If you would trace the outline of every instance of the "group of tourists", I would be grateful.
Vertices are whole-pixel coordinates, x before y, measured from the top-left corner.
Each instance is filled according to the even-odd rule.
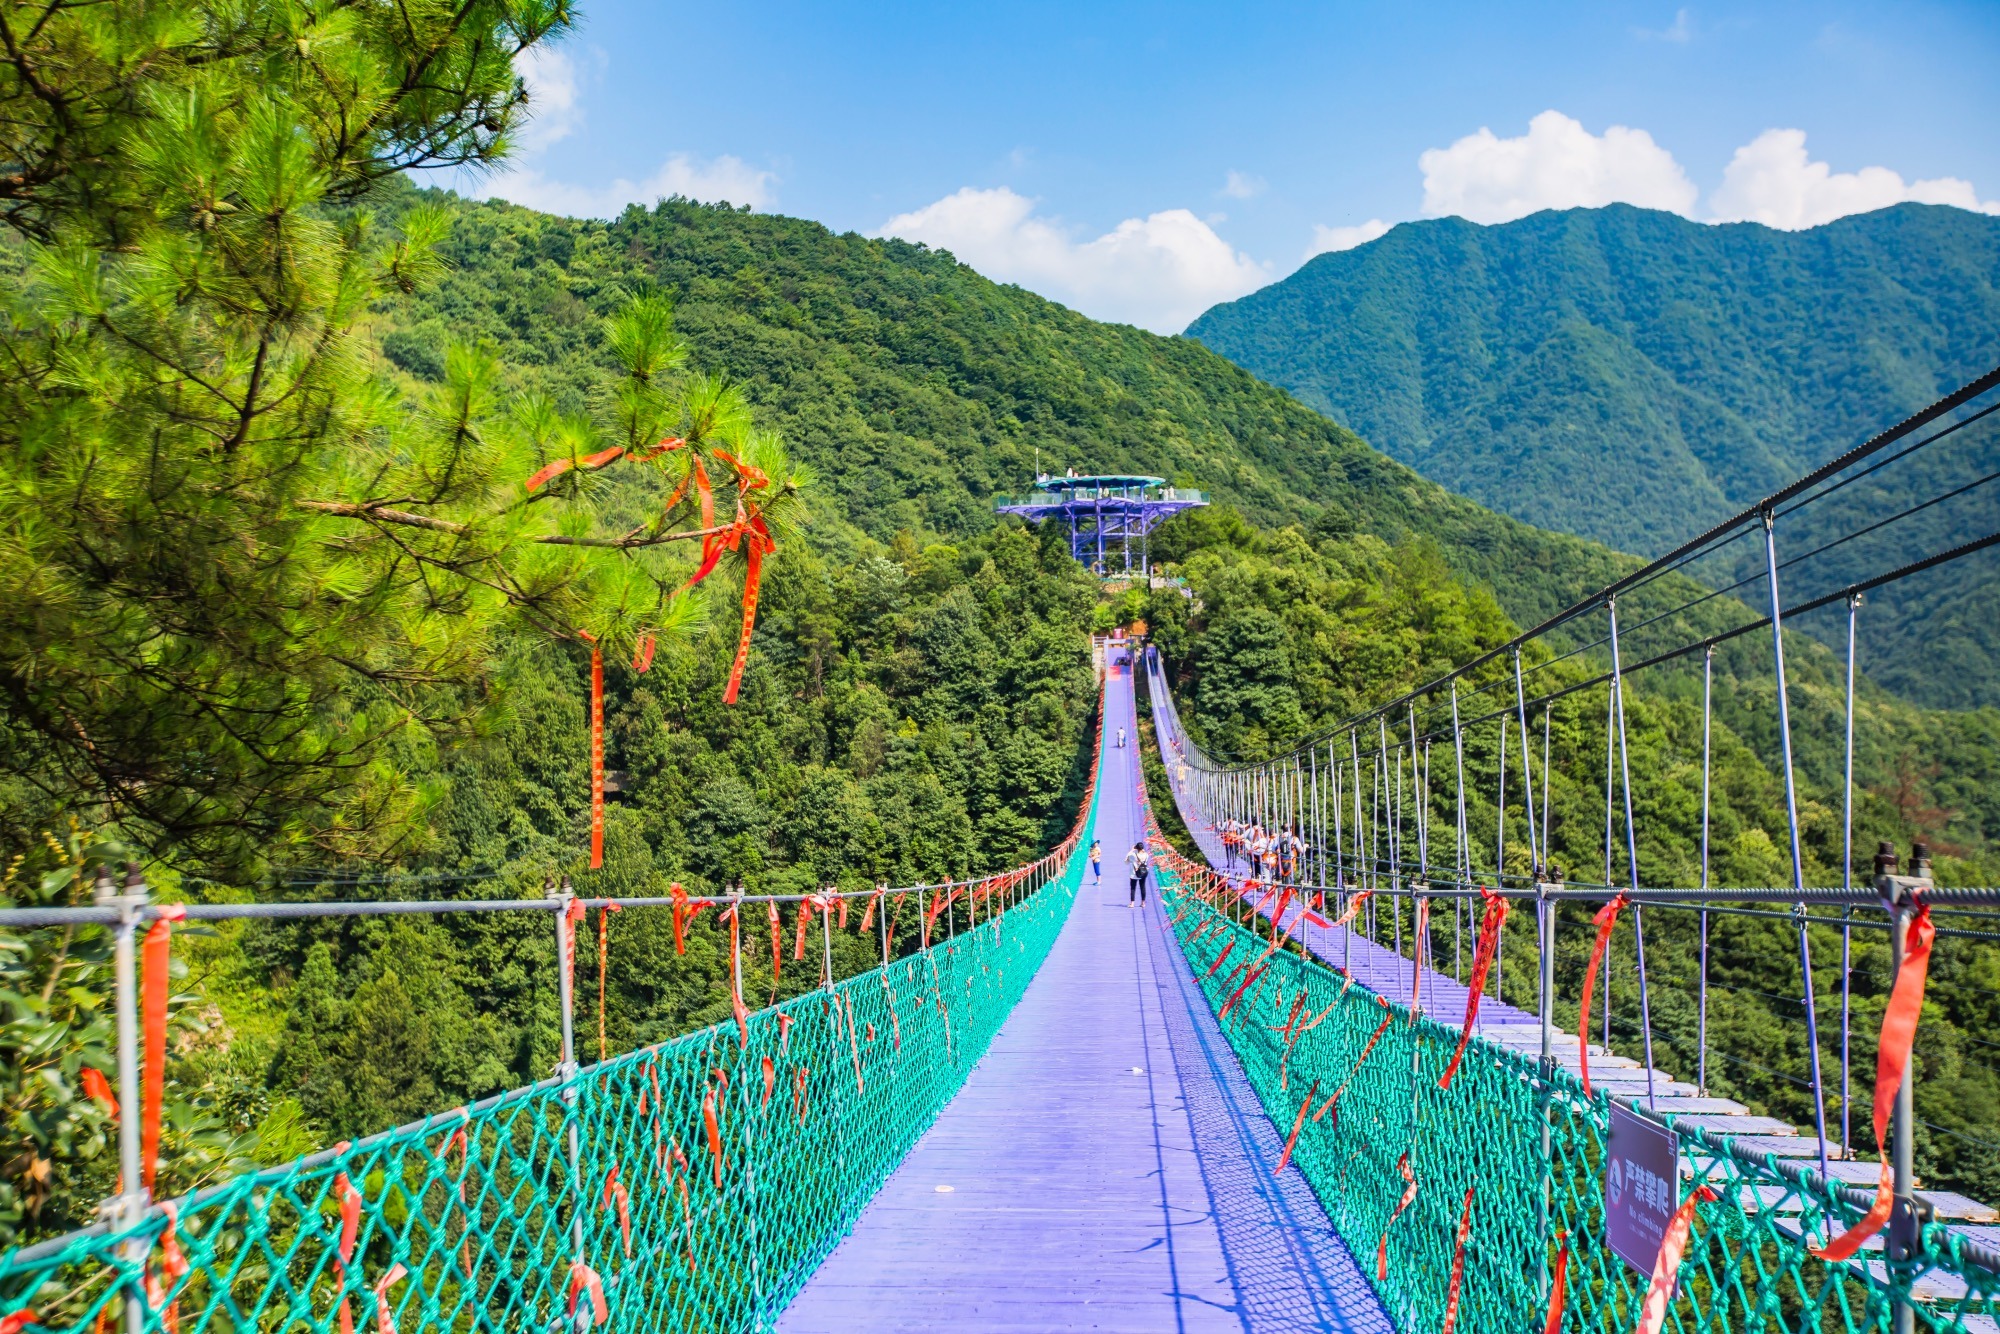
[[[1217,827],[1223,844],[1226,865],[1232,868],[1236,865],[1239,855],[1246,861],[1251,880],[1296,880],[1306,845],[1295,827],[1269,830],[1257,823],[1226,819]]]

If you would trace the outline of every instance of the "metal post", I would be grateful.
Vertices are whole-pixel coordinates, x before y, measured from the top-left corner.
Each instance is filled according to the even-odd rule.
[[[1713,644],[1706,646],[1704,655],[1703,708],[1702,811],[1700,874],[1701,888],[1705,895],[1709,887],[1711,822],[1710,809],[1711,777],[1712,662],[1714,650]],[[1705,902],[1700,914],[1698,1023],[1698,1056],[1697,1089],[1699,1095],[1707,1096],[1706,1069],[1706,1024],[1708,1012],[1709,912]]]
[[[1512,654],[1517,697],[1517,711],[1523,771],[1523,796],[1530,846],[1531,864],[1538,874],[1545,857],[1545,849],[1538,833],[1529,737],[1519,648]]]
[[[1541,1114],[1541,1149],[1543,1164],[1539,1209],[1540,1239],[1540,1298],[1545,1304],[1551,1279],[1547,1257],[1553,1214],[1553,1128],[1551,1095],[1554,1064],[1554,1019],[1556,902],[1548,897],[1549,884],[1539,878],[1536,886],[1540,964],[1538,972],[1539,1064],[1538,1098]]]
[[[561,1096],[565,1109],[571,1192],[571,1234],[576,1263],[586,1263],[580,1136],[577,1112],[579,1092],[576,1082],[578,1067],[575,1059],[573,1013],[573,982],[574,940],[568,910],[576,897],[567,874],[554,896],[562,1054],[558,1073],[563,1082]]]
[[[1631,885],[1636,894],[1640,884],[1636,853],[1636,836],[1627,734],[1626,714],[1622,685],[1622,666],[1615,599],[1607,599],[1612,661],[1612,687],[1616,710],[1619,764],[1627,840],[1628,864]],[[1643,925],[1643,904],[1634,904],[1633,915],[1640,998],[1643,1047],[1647,1072],[1648,1110],[1655,1108],[1655,1072]]]
[[[122,1191],[105,1204],[104,1211],[119,1230],[129,1230],[139,1223],[149,1202],[142,1178],[140,1108],[142,1104],[139,1053],[136,932],[149,892],[136,867],[129,867],[123,894],[118,893],[108,869],[100,869],[94,888],[96,906],[118,908],[119,919],[115,929],[114,975],[119,1096],[123,1114],[117,1120]],[[124,1334],[143,1334],[147,1306],[138,1278],[146,1261],[147,1244],[135,1239],[121,1247],[121,1256],[135,1278],[126,1288],[121,1302]]]
[[[1913,1060],[1905,1071],[1895,1099],[1892,1126],[1891,1159],[1894,1201],[1887,1229],[1886,1246],[1892,1277],[1909,1279],[1908,1268],[1919,1252],[1921,1224],[1914,1200],[1914,1078],[1916,1067]],[[1913,845],[1909,878],[1895,875],[1895,852],[1890,844],[1882,843],[1876,859],[1876,884],[1892,914],[1892,970],[1899,974],[1907,955],[1909,929],[1918,906],[1918,895],[1930,884],[1928,849],[1922,842]],[[1915,1313],[1905,1287],[1893,1298],[1893,1334],[1915,1334]]]
[[[1853,846],[1852,841],[1856,642],[1856,622],[1863,595],[1855,593],[1848,600],[1845,688],[1845,739],[1843,785],[1843,835],[1842,888],[1852,889]],[[1851,1021],[1852,905],[1842,906],[1841,975],[1841,1141],[1843,1158],[1852,1158],[1850,1077],[1851,1067]]]
[[[1796,910],[1805,1015],[1808,1032],[1818,1148],[1818,1161],[1823,1179],[1827,1173],[1825,1101],[1806,910],[1803,900],[1803,864],[1789,718],[1788,696],[1782,638],[1781,609],[1773,513],[1767,508],[1763,513],[1779,726],[1794,886],[1800,895]]]

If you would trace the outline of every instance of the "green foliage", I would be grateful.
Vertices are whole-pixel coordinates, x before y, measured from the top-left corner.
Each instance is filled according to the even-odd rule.
[[[6,368],[0,372],[0,762],[26,800],[0,813],[9,841],[25,842],[54,806],[85,809],[188,865],[243,869],[288,843],[335,853],[383,851],[415,837],[430,797],[384,756],[390,741],[426,729],[448,736],[476,722],[497,634],[589,635],[614,652],[689,628],[696,610],[677,594],[699,558],[687,543],[725,525],[732,549],[795,530],[803,483],[774,434],[754,430],[740,391],[717,376],[675,374],[686,353],[663,295],[636,290],[602,312],[595,391],[573,404],[505,392],[493,354],[463,339],[399,350],[434,383],[399,396],[355,327],[373,301],[408,295],[439,276],[451,211],[432,202],[397,208],[393,227],[353,204],[403,168],[491,161],[525,100],[510,57],[569,24],[564,6],[539,0],[425,0],[389,9],[245,0],[226,5],[6,6],[0,93],[13,172],[0,187],[13,242],[0,251]],[[532,491],[523,482],[550,460],[569,471]]]
[[[1952,208],[1907,203],[1797,233],[1747,225],[1715,227],[1628,206],[1543,213],[1491,228],[1451,218],[1407,224],[1365,247],[1317,257],[1284,281],[1202,315],[1188,334],[1294,393],[1425,475],[1502,512],[1647,555],[1667,550],[2000,362],[2000,220]],[[1997,562],[1988,554],[1875,598],[1863,618],[1864,646],[1883,683],[1917,702],[1956,707],[2000,701]],[[1990,470],[1991,435],[1935,448],[1782,524],[1780,538],[1793,552],[1847,533]],[[1988,511],[1967,499],[1897,523],[1894,549],[1861,543],[1816,559],[1814,591],[1824,591],[1989,532]],[[1835,642],[1840,626],[1812,627]]]

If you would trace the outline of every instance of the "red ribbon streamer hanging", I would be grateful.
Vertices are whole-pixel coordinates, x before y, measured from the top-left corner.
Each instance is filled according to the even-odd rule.
[[[1300,1134],[1308,1112],[1314,1100],[1319,1083],[1316,1078],[1301,1104],[1273,1174],[1275,1176],[1281,1175],[1289,1162]]]
[[[1626,896],[1620,893],[1594,915],[1597,933],[1588,967],[1583,980],[1578,1039],[1581,1077],[1587,1096],[1592,1093],[1588,1064],[1588,1036],[1593,1007],[1593,987],[1610,937],[1615,927],[1618,912],[1629,902]]]
[[[1887,1154],[1889,1118],[1896,1098],[1908,1070],[1920,1015],[1935,932],[1927,905],[1920,905],[1909,927],[1904,958],[1898,970],[1880,1032],[1873,1110],[1873,1121],[1881,1159],[1876,1196],[1866,1216],[1824,1248],[1811,1250],[1816,1257],[1835,1262],[1846,1260],[1887,1223],[1894,1206],[1894,1178]]]
[[[1709,1186],[1703,1185],[1696,1188],[1679,1206],[1665,1230],[1647,1294],[1642,1304],[1640,1318],[1634,1334],[1658,1334],[1664,1319],[1697,1208],[1700,1203],[1717,1199],[1716,1193]]]
[[[171,923],[185,917],[184,905],[161,905],[142,945],[142,969],[143,1073],[141,1119],[142,1184],[151,1193],[156,1181],[162,1115],[169,990]]]
[[[81,1073],[82,1088],[86,1096],[98,1104],[115,1120],[119,1115],[119,1104],[103,1072],[86,1066]]]
[[[1393,1014],[1385,1014],[1371,1037],[1357,1058],[1347,1077],[1329,1098],[1313,1119],[1317,1121],[1336,1108],[1340,1098],[1393,1020]],[[1377,1000],[1384,1010],[1388,1010],[1388,1002],[1378,995]]]
[[[1397,1167],[1406,1182],[1406,1186],[1385,1228],[1378,1245],[1378,1282],[1386,1282],[1386,1251],[1388,1236],[1395,1223],[1415,1199],[1418,1190],[1416,1180],[1409,1159],[1409,1154],[1406,1150],[1399,1158]]]
[[[609,1316],[601,1280],[593,1269],[579,1261],[572,1264],[569,1294],[569,1313],[573,1325],[580,1293],[588,1292],[592,1307],[592,1326],[603,1324]]]
[[[1467,1006],[1460,1037],[1454,1053],[1438,1084],[1440,1089],[1448,1090],[1468,1047],[1490,969],[1494,960],[1503,925],[1511,906],[1508,899],[1483,886],[1481,892],[1485,902],[1468,988]],[[1588,984],[1586,980],[1586,1014],[1588,1005]]]
[[[1459,1310],[1463,1279],[1466,1246],[1470,1230],[1474,1187],[1469,1187],[1466,1193],[1461,1218],[1458,1225],[1441,1334],[1451,1334]]]
[[[766,906],[773,959],[773,980],[775,985],[780,978],[782,959],[782,932],[779,911],[775,903],[767,902]]]
[[[601,649],[592,641],[590,677],[591,753],[591,811],[590,818],[591,840],[591,869],[599,869],[603,863],[604,821],[603,663]]]
[[[1560,1334],[1566,1302],[1566,1273],[1571,1249],[1564,1236],[1551,1274],[1551,1287],[1548,1311],[1545,1321],[1543,1334]]]

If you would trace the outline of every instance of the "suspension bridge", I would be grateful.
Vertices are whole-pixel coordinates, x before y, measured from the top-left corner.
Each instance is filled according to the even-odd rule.
[[[1936,942],[1991,940],[1970,913],[2000,892],[1936,886],[1922,857],[1883,851],[1872,876],[1806,885],[1785,702],[1785,622],[1819,607],[1846,610],[1850,740],[1855,622],[1863,593],[1999,544],[2000,535],[1880,564],[1866,577],[1783,602],[1775,519],[1984,419],[1999,371],[1476,660],[1279,755],[1214,758],[1182,727],[1170,665],[1143,643],[1107,642],[1087,797],[1067,838],[1037,862],[973,881],[805,894],[599,899],[245,905],[153,903],[136,873],[86,907],[0,910],[9,926],[97,925],[114,938],[121,1185],[94,1226],[0,1255],[0,1331],[285,1331],[578,1330],[1465,1330],[1999,1330],[2000,1230],[1985,1203],[1919,1182],[1913,1162],[1912,1045]],[[176,921],[386,912],[546,913],[560,988],[564,1060],[547,1080],[172,1198],[155,1200],[166,968]],[[654,1047],[580,1060],[574,1011],[577,928],[615,908],[671,913],[676,941],[704,914],[730,941],[733,1017]],[[1762,1115],[1708,1090],[1708,925],[1713,914],[1773,915],[1796,925],[1815,1101],[1811,1126]],[[1744,889],[1710,884],[1706,837],[1710,671],[1718,648],[1769,630],[1792,851],[1792,884]],[[1704,832],[1698,885],[1648,884],[1642,875],[1623,693],[1630,674],[1692,661],[1702,667]],[[1843,984],[1838,1041],[1819,1030],[1811,947],[1884,932],[1897,970],[1881,1017],[1873,1099],[1847,1097],[1851,1017]],[[1553,712],[1599,706],[1603,708],[1604,875],[1564,878],[1551,799]],[[1702,1024],[1691,1071],[1658,1054],[1644,941],[1647,910],[1700,914]],[[745,1002],[740,960],[768,934],[773,966],[819,942],[819,987],[763,1009]],[[1768,614],[1690,623],[1724,567],[1768,586]],[[830,943],[843,930],[875,938],[881,965],[837,978]],[[1636,979],[1639,1014],[1611,1030],[1612,968]],[[1137,844],[1153,856],[1150,895],[1132,894],[1124,857]],[[1590,938],[1590,964],[1563,974],[1558,933]],[[1148,788],[1141,759],[1141,685],[1161,780]],[[1474,847],[1468,809],[1497,818],[1491,857]],[[1746,537],[1762,557],[1762,576],[1726,562]]]

